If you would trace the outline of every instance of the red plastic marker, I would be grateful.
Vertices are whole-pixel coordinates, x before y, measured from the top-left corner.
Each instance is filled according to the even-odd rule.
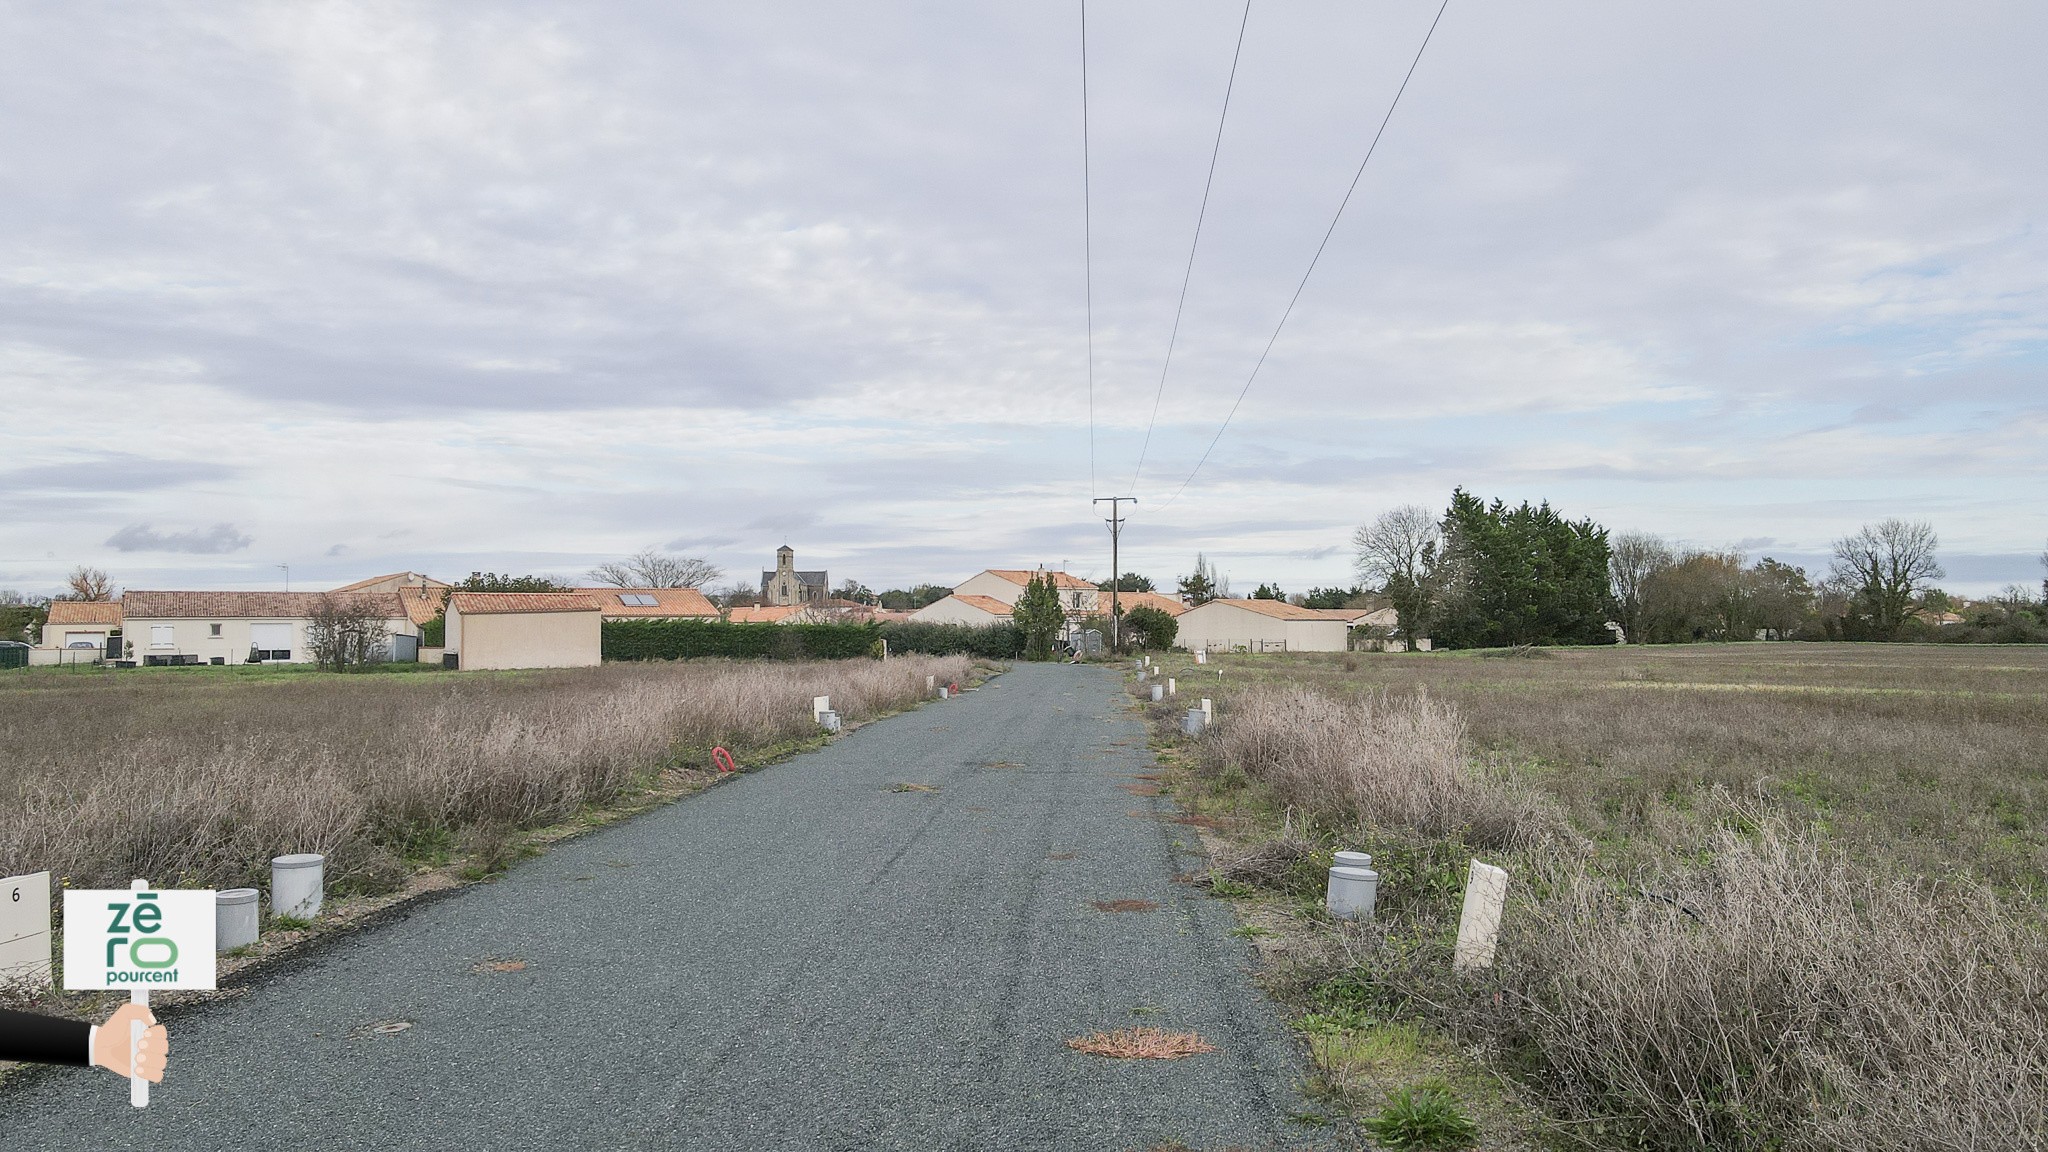
[[[714,765],[721,774],[728,774],[736,771],[736,764],[730,752],[725,748],[721,746],[713,748],[712,755]]]

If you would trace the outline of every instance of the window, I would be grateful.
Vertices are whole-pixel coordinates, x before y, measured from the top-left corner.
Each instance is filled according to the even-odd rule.
[[[168,624],[151,624],[150,629],[150,648],[155,649],[161,648],[166,649],[175,648],[175,626]]]
[[[220,623],[211,623],[209,626],[209,636],[217,639],[223,635],[223,625]]]
[[[256,623],[251,625],[251,646],[261,660],[276,661],[289,661],[292,657],[293,627],[288,623]]]

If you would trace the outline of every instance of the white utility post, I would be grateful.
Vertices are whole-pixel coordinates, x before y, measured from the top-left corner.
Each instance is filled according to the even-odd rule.
[[[1463,972],[1492,966],[1508,883],[1508,874],[1502,869],[1473,859],[1470,865],[1468,881],[1454,953],[1453,970]]]

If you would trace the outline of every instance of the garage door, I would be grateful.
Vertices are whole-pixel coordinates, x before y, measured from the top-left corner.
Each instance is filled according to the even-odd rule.
[[[293,629],[291,623],[253,623],[251,627],[252,646],[263,660],[288,660],[292,659]]]

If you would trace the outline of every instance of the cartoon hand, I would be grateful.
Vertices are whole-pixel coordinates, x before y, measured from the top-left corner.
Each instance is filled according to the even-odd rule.
[[[91,1058],[94,1065],[106,1068],[123,1077],[133,1076],[129,1057],[131,1022],[140,1019],[146,1026],[139,1049],[139,1073],[148,1081],[161,1083],[166,1063],[168,1046],[166,1029],[159,1024],[146,1006],[130,1003],[121,1006],[93,1035]]]

